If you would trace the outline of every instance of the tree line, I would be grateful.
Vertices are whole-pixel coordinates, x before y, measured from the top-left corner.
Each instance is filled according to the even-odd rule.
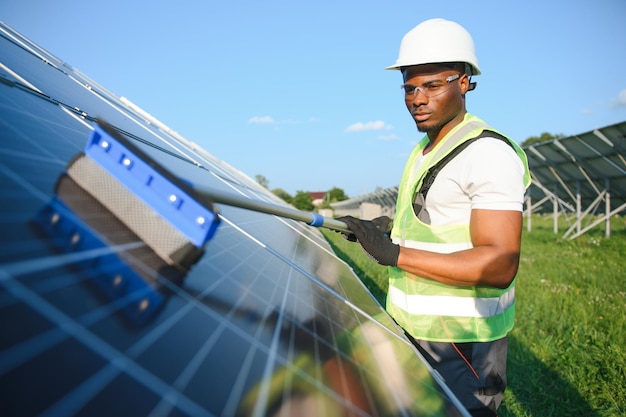
[[[282,188],[269,189],[269,181],[265,176],[258,174],[255,178],[258,184],[271,191],[275,195],[300,210],[307,211],[312,211],[316,208],[313,204],[313,199],[309,191],[298,190],[294,196],[291,195]],[[347,196],[342,188],[334,187],[326,192],[322,204],[317,206],[317,209],[329,208],[332,203],[349,199],[349,196]]]

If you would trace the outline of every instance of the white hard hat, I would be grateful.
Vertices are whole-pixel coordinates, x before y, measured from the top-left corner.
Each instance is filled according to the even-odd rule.
[[[472,69],[471,75],[477,75],[481,73],[475,53],[474,43],[470,34],[460,25],[454,22],[438,18],[424,21],[411,30],[403,37],[396,63],[385,69],[400,69],[404,67],[424,64],[460,62],[469,64]]]

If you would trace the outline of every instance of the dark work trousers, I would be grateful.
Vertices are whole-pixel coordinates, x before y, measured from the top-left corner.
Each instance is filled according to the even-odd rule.
[[[444,342],[432,342],[417,340],[411,337],[412,341],[431,366],[442,376],[448,386],[473,417],[492,417],[497,416],[497,409],[501,403],[506,384],[507,337],[491,342],[450,343]]]

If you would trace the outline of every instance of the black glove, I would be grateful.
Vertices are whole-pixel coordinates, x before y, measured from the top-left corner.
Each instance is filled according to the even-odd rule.
[[[376,218],[371,221],[378,229],[388,236],[390,235],[393,224],[393,220],[386,216],[382,216]],[[344,238],[352,242],[356,242],[357,238],[354,233],[340,232]],[[338,218],[335,220],[344,221],[348,217],[357,220],[351,216],[345,216],[347,217]]]
[[[382,216],[376,218],[370,221],[376,226],[376,227],[386,235],[389,236],[391,232],[391,230],[393,226],[393,220],[390,218],[386,216]]]
[[[346,235],[347,240],[358,241],[366,252],[377,262],[382,265],[397,266],[397,262],[400,249],[399,245],[392,243],[388,234],[391,228],[392,221],[387,216],[380,217],[371,221],[360,220],[351,216],[347,216],[336,219],[343,222],[354,235]]]

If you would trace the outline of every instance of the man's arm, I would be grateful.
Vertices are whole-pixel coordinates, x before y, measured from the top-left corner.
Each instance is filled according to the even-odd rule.
[[[519,262],[522,224],[522,213],[518,211],[488,210],[475,209],[471,211],[470,226],[470,233],[474,248],[448,254],[442,254],[404,247],[400,248],[397,264],[398,267],[413,274],[448,284],[466,286],[481,285],[504,288],[509,286],[516,274]]]

